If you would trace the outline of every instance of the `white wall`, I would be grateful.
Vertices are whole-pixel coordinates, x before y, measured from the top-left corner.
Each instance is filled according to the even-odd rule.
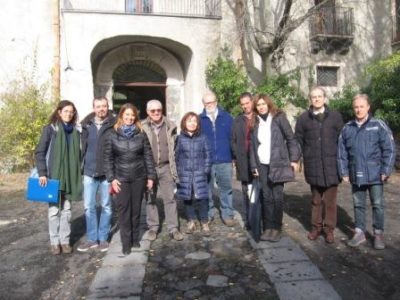
[[[7,0],[3,0],[0,12],[0,51],[1,55],[0,64],[0,93],[7,89],[7,83],[15,79],[19,76],[17,71],[23,69],[29,71],[33,63],[35,48],[37,52],[37,76],[39,84],[51,81],[51,71],[53,60],[53,44],[52,27],[51,0],[42,0],[38,1],[30,0],[19,1]]]

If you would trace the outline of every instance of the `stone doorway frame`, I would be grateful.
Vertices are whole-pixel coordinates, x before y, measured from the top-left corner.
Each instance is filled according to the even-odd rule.
[[[138,42],[127,44],[116,48],[106,53],[102,58],[94,75],[94,93],[95,97],[101,96],[105,96],[109,99],[112,99],[113,87],[113,80],[112,76],[115,69],[121,65],[136,60],[149,60],[160,66],[165,72],[167,76],[166,85],[166,107],[167,117],[173,121],[178,122],[183,107],[184,91],[184,73],[181,65],[177,58],[172,53],[157,45],[147,43]],[[113,107],[112,102],[109,107]]]

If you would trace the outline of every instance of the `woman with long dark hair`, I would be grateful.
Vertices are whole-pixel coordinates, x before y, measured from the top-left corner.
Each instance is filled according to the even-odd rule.
[[[136,248],[140,248],[139,237],[139,228],[142,199],[146,188],[151,189],[156,178],[156,173],[150,144],[146,134],[142,130],[137,108],[133,105],[129,103],[122,106],[119,112],[116,124],[107,138],[104,154],[104,166],[107,179],[111,183],[112,189],[116,194],[116,203],[119,215],[118,219],[120,231],[123,255],[129,255],[132,247]]]
[[[299,146],[295,138],[291,127],[284,113],[276,107],[271,98],[264,94],[256,96],[254,102],[255,111],[257,115],[251,137],[250,163],[253,175],[259,176],[262,190],[263,224],[264,232],[259,239],[272,242],[278,242],[281,237],[281,233],[283,214],[283,194],[284,182],[294,181],[294,172],[298,167],[298,162],[301,154]]]
[[[80,138],[79,133],[76,128],[77,114],[75,106],[71,101],[65,100],[59,102],[56,108],[50,117],[49,124],[44,127],[42,133],[40,140],[35,152],[35,161],[39,176],[39,182],[41,186],[47,186],[47,179],[58,179],[60,183],[59,203],[53,203],[49,204],[48,218],[51,249],[51,254],[56,255],[63,253],[68,254],[72,252],[70,245],[71,219],[71,205],[70,201],[80,200],[82,184],[80,165]]]

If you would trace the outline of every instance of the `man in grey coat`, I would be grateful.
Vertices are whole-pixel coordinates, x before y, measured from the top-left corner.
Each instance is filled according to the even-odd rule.
[[[146,110],[148,117],[142,123],[143,129],[149,139],[155,162],[157,177],[156,184],[154,188],[154,194],[161,197],[164,207],[166,221],[170,237],[178,241],[183,240],[183,236],[178,229],[177,203],[174,197],[175,182],[177,175],[174,152],[175,142],[177,133],[177,129],[175,124],[167,119],[163,114],[162,103],[158,100],[153,99],[147,103]],[[146,233],[145,238],[152,241],[156,239],[160,226],[158,209],[156,203],[149,197],[146,205],[147,223],[149,229]]]

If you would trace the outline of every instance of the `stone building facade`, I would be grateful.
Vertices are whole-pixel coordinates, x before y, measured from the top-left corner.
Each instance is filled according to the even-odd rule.
[[[60,98],[74,100],[82,117],[90,111],[93,97],[106,95],[114,109],[126,102],[134,102],[144,114],[146,100],[158,97],[165,105],[167,115],[177,122],[185,111],[192,110],[198,112],[202,109],[201,97],[206,87],[205,71],[208,63],[215,58],[221,48],[226,45],[231,49],[233,59],[243,64],[251,79],[256,83],[264,77],[261,56],[252,48],[247,30],[257,29],[257,26],[240,27],[240,10],[244,8],[253,21],[261,6],[263,13],[264,29],[275,32],[281,18],[284,1],[272,0],[245,1],[241,0],[45,0],[37,1],[29,0],[18,2],[5,0],[0,21],[1,36],[0,41],[3,57],[0,63],[0,91],[6,90],[8,81],[16,78],[24,60],[35,57],[38,80],[42,82],[47,81],[59,86]],[[311,83],[324,84],[332,93],[341,89],[344,84],[355,80],[367,63],[391,53],[399,39],[398,0],[384,1],[365,0],[361,1],[335,0],[301,23],[290,35],[278,64],[279,71],[284,73],[299,69],[301,74],[301,88],[306,93]],[[292,18],[302,16],[321,1],[315,0],[295,1]]]

